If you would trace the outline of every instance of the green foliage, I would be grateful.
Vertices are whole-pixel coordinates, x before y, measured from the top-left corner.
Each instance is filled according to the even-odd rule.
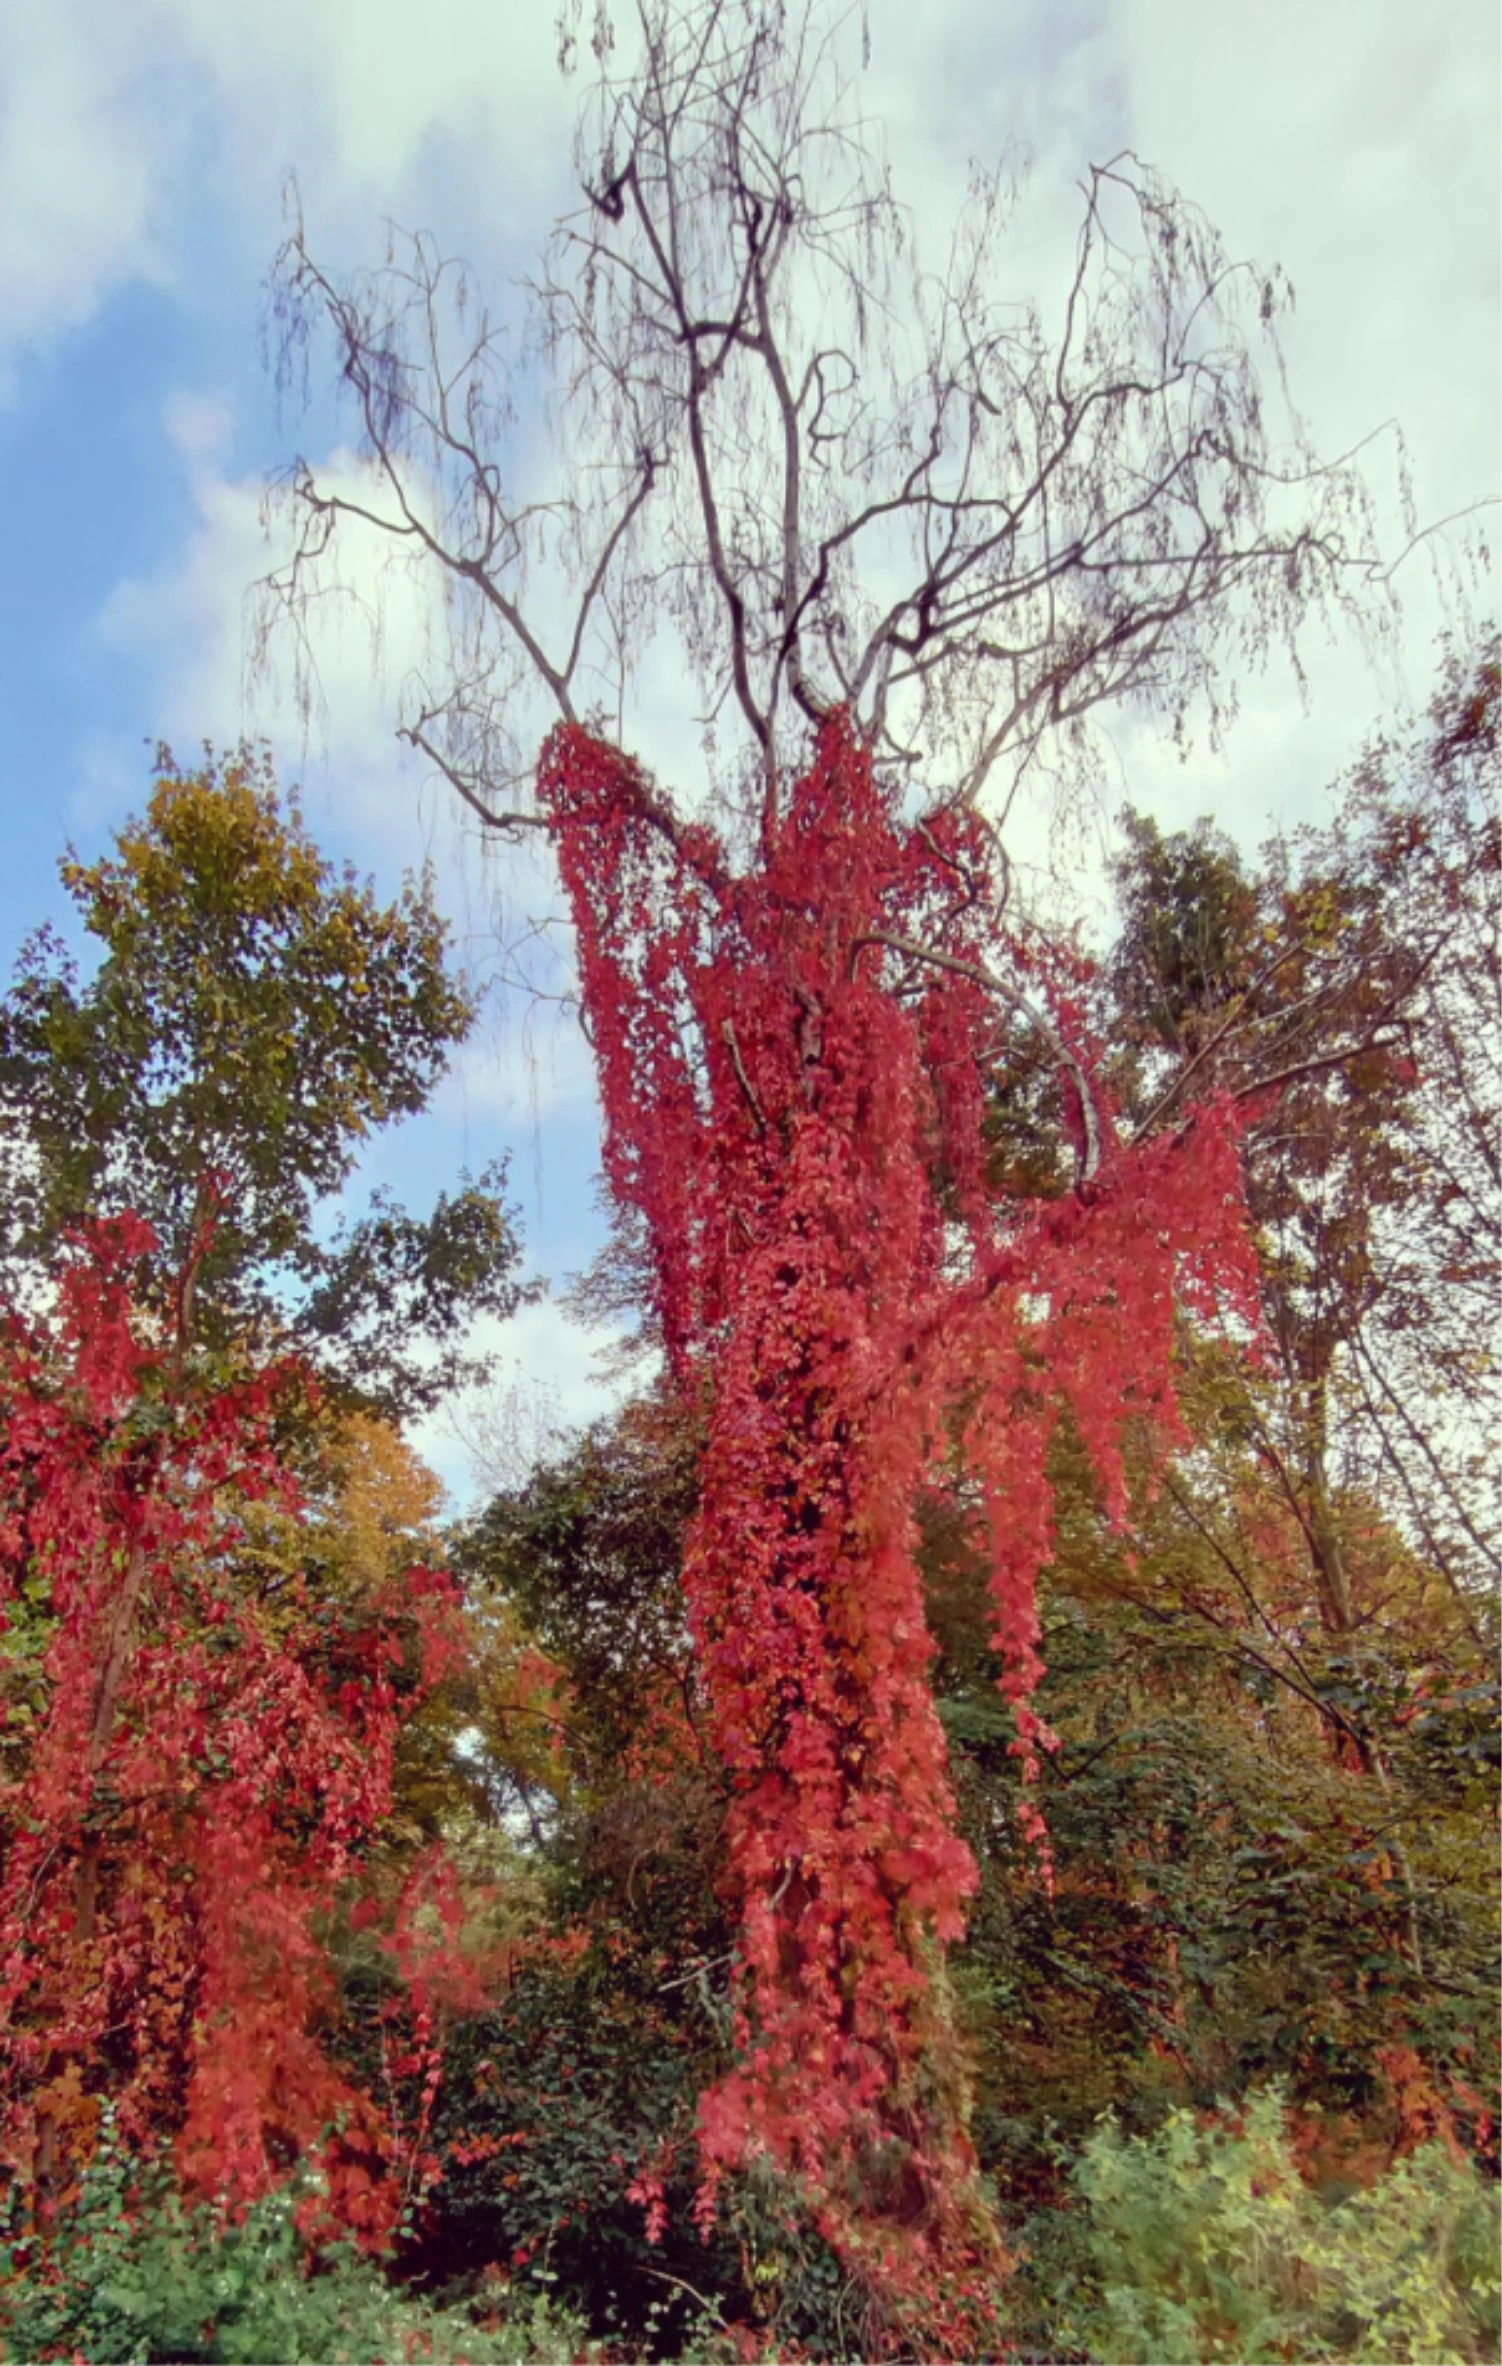
[[[310,2247],[298,2220],[317,2199],[317,2181],[304,2176],[235,2220],[184,2206],[164,2169],[146,2170],[122,2150],[107,2127],[97,2155],[48,2243],[13,2233],[0,2247],[0,2354],[19,2361],[82,2356],[92,2363],[191,2360],[234,2366],[367,2366],[373,2361],[470,2361],[472,2366],[566,2365],[593,2356],[579,2323],[534,2289],[487,2323],[465,2306],[433,2304],[395,2287],[372,2260],[347,2241]]]
[[[1122,922],[1112,962],[1112,981],[1121,1013],[1160,1045],[1181,1049],[1205,1015],[1217,1012],[1248,980],[1258,955],[1259,896],[1232,842],[1203,818],[1190,830],[1164,835],[1152,819],[1127,808],[1120,817],[1125,843],[1115,869]]]
[[[1175,2110],[1152,2136],[1130,2138],[1108,2117],[1087,2145],[1074,2179],[1088,2213],[1070,2273],[1067,2245],[1041,2238],[1060,2296],[1055,2339],[1115,2365],[1193,2366],[1198,2361],[1357,2360],[1364,2366],[1413,2366],[1413,2361],[1483,2361],[1497,2354],[1499,2271],[1495,2198],[1475,2172],[1435,2142],[1399,2162],[1377,2186],[1331,2207],[1304,2185],[1288,2135],[1282,2095],[1271,2087],[1253,2097],[1241,2113],[1200,2124],[1189,2111]]]
[[[693,2222],[699,2167],[694,2115],[699,2094],[728,2061],[730,1934],[716,1889],[723,1869],[724,1779],[694,1752],[693,1695],[680,1578],[683,1530],[695,1505],[696,1442],[689,1419],[651,1399],[593,1430],[521,1489],[497,1499],[457,1540],[456,1560],[476,1598],[495,1612],[518,1614],[564,1673],[571,1785],[547,1825],[546,1852],[555,1921],[573,1919],[572,1931],[527,1953],[493,2013],[454,2031],[431,2134],[445,2172],[431,2194],[416,2257],[426,2275],[467,2270],[490,2245],[525,2260],[543,2259],[594,2328],[639,2356],[735,2361],[752,2329],[767,2358],[875,2355],[868,2302],[821,2231],[808,2198],[766,2158],[727,2182],[715,2228],[702,2238]],[[665,2220],[649,2232],[647,2182],[659,2179]]]
[[[468,2274],[495,2258],[521,2273],[543,2264],[596,2325],[643,2329],[653,2302],[664,2302],[673,2273],[699,2287],[708,2263],[690,2219],[697,2159],[691,2133],[698,2091],[708,2073],[705,2032],[695,2028],[694,1998],[676,1987],[657,1994],[651,1967],[601,1943],[536,1961],[518,1973],[496,2011],[453,2030],[430,2132],[431,2147],[444,2166],[411,2257],[426,2275]],[[647,2170],[660,2170],[670,2198],[669,2226],[656,2243],[648,2238],[646,2203],[630,2189]]]
[[[455,1194],[441,1193],[427,1218],[414,1217],[378,1187],[366,1216],[337,1229],[330,1247],[307,1243],[298,1256],[299,1275],[310,1285],[296,1321],[297,1337],[325,1373],[360,1398],[406,1415],[430,1408],[447,1391],[485,1378],[487,1359],[462,1352],[454,1344],[477,1315],[507,1316],[536,1291],[516,1284],[517,1237],[503,1196],[507,1171],[505,1159],[491,1162],[475,1180],[464,1174]],[[424,1365],[409,1350],[420,1339],[439,1351]]]
[[[1061,1739],[1024,1793],[1014,1710],[998,1695],[972,1479],[958,1468],[919,1505],[926,1609],[955,1784],[983,1883],[951,1979],[981,2168],[1029,2255],[1002,2298],[1024,2351],[1107,2360],[1482,2360],[1498,2343],[1492,2194],[1427,2133],[1442,2130],[1494,2164],[1496,1680],[1478,1636],[1482,1596],[1447,1568],[1386,1471],[1346,1471],[1338,1387],[1328,1437],[1303,1393],[1303,1283],[1283,1241],[1284,1370],[1183,1333],[1180,1390],[1192,1437],[1155,1499],[1141,1482],[1153,1441],[1129,1438],[1134,1533],[1112,1533],[1078,1433],[1060,1423],[1038,1707]],[[623,2357],[874,2355],[884,2337],[794,2181],[763,2157],[728,2182],[707,2239],[695,2227],[697,2101],[731,2059],[724,1774],[708,1748],[682,1589],[682,1538],[699,1496],[696,1421],[659,1397],[592,1431],[452,1539],[475,1616],[469,1653],[404,1740],[398,1807],[374,1854],[374,1881],[392,1898],[417,1840],[448,1840],[493,1979],[487,2010],[441,2008],[432,2058],[391,2045],[398,1978],[377,1929],[339,1908],[327,1934],[341,1993],[331,2044],[423,2137],[425,2202],[403,2224],[400,2280],[345,2246],[308,2250],[305,2183],[230,2223],[195,2210],[107,2143],[46,2244],[0,2237],[0,2355],[305,2359],[579,2357],[585,2329]],[[387,912],[331,875],[260,769],[164,776],[147,821],[70,885],[105,959],[84,986],[55,941],[35,940],[0,1018],[0,1158],[16,1181],[0,1230],[13,1272],[67,1213],[133,1192],[179,1244],[206,1171],[231,1170],[248,1194],[197,1280],[193,1353],[234,1356],[258,1329],[297,1335],[344,1388],[303,1440],[315,1520],[289,1534],[275,1504],[246,1509],[245,1574],[274,1603],[300,1579],[332,1605],[359,1603],[436,1543],[434,1494],[387,1424],[347,1402],[418,1403],[457,1368],[451,1344],[477,1304],[510,1304],[515,1251],[495,1174],[416,1220],[383,1200],[332,1240],[316,1219],[365,1130],[420,1102],[469,1020],[421,890]],[[1361,866],[1250,870],[1208,827],[1171,839],[1134,827],[1114,996],[1118,1082],[1139,1111],[1191,1068],[1239,1090],[1259,1066],[1321,1048],[1305,993],[1329,989],[1328,1024],[1361,1028],[1372,1008],[1358,958],[1413,876],[1392,797]],[[1317,1070],[1286,1154],[1360,1184],[1351,1234],[1381,1249],[1388,1193],[1418,1169],[1381,1163],[1419,1105],[1401,1079]],[[1027,1049],[996,1080],[987,1133],[993,1186],[1016,1197],[1067,1191],[1071,1165],[1057,1076]],[[12,1606],[6,1766],[23,1783],[55,1628],[44,1575]],[[1285,1149],[1273,1120],[1250,1144],[1273,1215]],[[1018,1814],[1029,1795],[1046,1811],[1053,1884]],[[1435,1336],[1437,1296],[1407,1296],[1416,1343]],[[1338,1590],[1310,1546],[1315,1511],[1338,1562]],[[321,991],[356,1012],[345,1035]]]
[[[1246,1438],[1245,1389],[1208,1361],[1184,1381],[1198,1442],[1154,1502],[1138,1487],[1130,1540],[1110,1533],[1074,1440],[1058,1439],[1056,1556],[1043,1591],[1045,1677],[1037,1704],[1060,1739],[1038,1786],[1053,1849],[1052,1887],[1019,1834],[1020,1774],[985,1648],[984,1577],[960,1486],[927,1507],[925,1565],[944,1720],[982,1885],[955,1977],[976,2071],[976,2132],[984,2167],[1021,2211],[1057,2189],[1056,2139],[1077,2150],[1097,2114],[1114,2105],[1139,2129],[1173,2101],[1206,2105],[1276,2075],[1327,2116],[1327,2152],[1365,2156],[1446,2126],[1494,2159],[1498,1883],[1489,1752],[1495,1748],[1496,1685],[1434,1573],[1359,1498],[1341,1506],[1358,1631],[1346,1639],[1322,1631],[1303,1534]]]
[[[1026,2344],[1064,2356],[1064,2303],[1093,2286],[1070,2169],[1099,2114],[1115,2104],[1134,2133],[1186,2100],[1204,2107],[1280,2075],[1320,2135],[1310,2159],[1327,2181],[1359,2182],[1425,2125],[1450,2124],[1486,2153],[1494,2040],[1495,1868],[1488,1830],[1495,1693],[1461,1653],[1450,1598],[1392,1533],[1352,1515],[1352,1587],[1380,1613],[1340,1647],[1320,1636],[1302,1544],[1248,1447],[1243,1386],[1209,1364],[1186,1374],[1186,1399],[1202,1442],[1174,1485],[1261,1589],[1266,1616],[1251,1608],[1208,1538],[1171,1494],[1138,1503],[1132,1550],[1104,1522],[1077,1439],[1059,1436],[1057,1556],[1044,1593],[1046,1677],[1039,1704],[1063,1739],[1041,1779],[1057,1875],[1051,1893],[1019,1828],[1015,1724],[986,1647],[985,1568],[962,1481],[923,1502],[923,1560],[945,1726],[983,1887],[953,1978],[975,2077],[977,2146],[1015,2225],[1027,2213],[1040,2329]],[[476,2257],[488,2224],[545,2253],[597,2331],[622,2329],[655,2355],[709,2355],[737,2323],[816,2358],[862,2353],[861,2304],[789,2189],[737,2180],[709,2247],[688,2226],[693,2190],[692,2097],[718,2064],[727,1938],[711,1921],[719,1806],[687,1813],[688,1752],[666,1774],[645,1751],[655,1684],[682,1666],[677,1567],[693,1467],[631,1432],[628,1420],[496,1505],[466,1540],[472,1582],[526,1608],[569,1674],[569,1750],[581,1777],[548,1832],[553,1906],[593,1933],[588,1955],[522,1974],[491,2020],[461,2037],[440,2109],[445,2137],[485,2130],[526,2140],[448,2172],[432,2199],[431,2259]],[[668,2232],[652,2246],[627,2182],[650,2152],[667,2156]],[[1381,1744],[1386,1787],[1331,1748],[1335,1716]],[[1390,1850],[1399,1835],[1417,1904],[1424,1970],[1409,1960],[1409,1891]],[[695,2293],[721,2312],[690,2332]],[[1297,1638],[1284,1666],[1274,1630]]]
[[[1488,1809],[1475,1794],[1441,1792],[1441,1750],[1396,1749],[1389,1790],[1333,1760],[1317,1716],[1152,1593],[1147,1557],[1138,1569],[1144,1604],[1072,1601],[1056,1583],[1049,1596],[1043,1710],[1062,1737],[1043,1788],[1056,1869],[1050,1892],[1016,1830],[1017,1777],[1008,1718],[980,1687],[954,1690],[944,1705],[968,1830],[981,1857],[983,1886],[956,1976],[977,2059],[978,2138],[986,2166],[1020,2202],[1053,2185],[1048,2126],[1078,2144],[1094,2114],[1113,2104],[1139,2121],[1170,2099],[1205,2103],[1277,2073],[1337,2123],[1350,2114],[1349,2141],[1392,2141],[1405,2113],[1387,2066],[1395,2049],[1418,2049],[1455,2120],[1488,2141],[1478,2113],[1495,2071],[1496,1877]],[[1411,1958],[1409,1880],[1424,1951],[1421,1970]],[[1406,1881],[1390,1850],[1397,1833],[1406,1835]],[[1476,1714],[1465,1706],[1434,1721],[1466,1725]]]
[[[676,1687],[689,1666],[689,1642],[681,1582],[682,1539],[697,1498],[699,1441],[686,1421],[663,1404],[646,1399],[613,1421],[596,1423],[563,1457],[539,1467],[523,1488],[498,1496],[455,1540],[455,1564],[475,1590],[513,1605],[544,1651],[568,1668],[579,1698],[579,1716],[588,1723],[592,1758],[609,1766],[642,1721],[645,1705],[664,1678]]]
[[[515,1242],[497,1165],[419,1220],[384,1202],[331,1243],[317,1238],[318,1207],[342,1187],[369,1132],[422,1109],[476,1013],[468,992],[446,974],[446,931],[424,879],[384,908],[348,868],[338,876],[308,835],[296,806],[281,807],[267,760],[247,751],[184,774],[164,750],[147,815],[118,832],[114,856],[86,866],[70,853],[59,868],[99,962],[85,982],[73,953],[50,928],[28,940],[0,1016],[0,1249],[13,1281],[43,1268],[62,1229],[80,1217],[133,1209],[158,1231],[165,1275],[183,1275],[210,1205],[218,1204],[212,1238],[162,1319],[212,1350],[292,1329],[329,1375],[398,1411],[427,1403],[467,1370],[453,1343],[474,1312],[510,1312],[517,1302]]]
[[[430,2134],[444,2173],[430,2195],[408,2259],[426,2280],[469,2275],[489,2256],[509,2260],[520,2277],[545,2272],[596,2330],[638,2357],[740,2357],[727,2328],[755,2325],[761,2338],[808,2357],[859,2355],[866,2299],[820,2231],[808,2197],[764,2158],[728,2184],[716,2224],[702,2235],[693,2221],[699,2164],[693,2126],[698,2094],[723,2057],[723,1965],[705,1978],[638,1949],[618,1926],[581,1953],[521,1970],[499,2009],[454,2031]],[[651,2227],[645,2187],[660,2182],[663,2222]]]

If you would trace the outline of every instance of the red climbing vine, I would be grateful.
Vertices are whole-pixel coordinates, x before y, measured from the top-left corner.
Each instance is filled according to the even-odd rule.
[[[390,1803],[397,1732],[442,1664],[455,1607],[447,1578],[420,1571],[380,1603],[319,1600],[294,1576],[271,1602],[247,1572],[245,1507],[269,1498],[296,1512],[299,1494],[277,1450],[273,1421],[282,1391],[312,1386],[297,1367],[275,1367],[233,1386],[185,1387],[179,1355],[144,1334],[132,1314],[130,1275],[157,1247],[150,1226],[130,1216],[89,1226],[62,1267],[54,1320],[29,1324],[12,1312],[0,1329],[0,1628],[5,1645],[0,1821],[0,2172],[21,2178],[44,2208],[89,2152],[106,2099],[128,2141],[147,2153],[172,2136],[188,2183],[239,2201],[266,2191],[336,2120],[343,2131],[327,2154],[330,2208],[345,2228],[380,2238],[401,2205],[397,2139],[378,2108],[349,2082],[322,2042],[334,1991],[325,1927],[341,1891]]]
[[[1249,1311],[1252,1288],[1232,1112],[1207,1108],[1173,1137],[1132,1149],[1117,1142],[1072,970],[1006,929],[990,832],[965,808],[907,827],[846,718],[834,715],[754,862],[738,871],[709,829],[679,822],[631,760],[578,728],[549,741],[539,778],[577,928],[583,999],[601,1075],[610,1188],[647,1226],[666,1345],[678,1383],[703,1399],[709,1436],[685,1579],[712,1734],[733,1780],[729,1871],[739,1918],[736,2065],[701,2106],[706,2212],[724,2173],[763,2153],[803,2181],[844,2258],[893,2301],[966,2289],[999,2255],[975,2190],[960,2055],[946,2014],[942,1956],[963,1931],[976,1868],[957,1834],[915,1546],[918,1493],[937,1463],[959,1451],[981,1490],[994,1570],[995,1639],[1028,1801],[1049,1736],[1032,1704],[1042,1667],[1035,1589],[1052,1547],[1049,1442],[1066,1406],[1089,1449],[1109,1512],[1124,1516],[1123,1433],[1142,1414],[1172,1433],[1175,1307],[1229,1292]],[[988,1074],[1020,1029],[1039,1035],[1061,1079],[1076,1151],[1076,1189],[1053,1202],[1000,1202],[991,1184]],[[1030,1804],[1023,1820],[1044,1852],[1041,1818]]]

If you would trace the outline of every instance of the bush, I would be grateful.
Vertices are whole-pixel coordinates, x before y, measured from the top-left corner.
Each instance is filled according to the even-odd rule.
[[[372,2362],[469,2361],[472,2366],[562,2366],[593,2355],[577,2322],[534,2293],[501,2322],[480,2325],[465,2306],[436,2306],[394,2288],[376,2263],[348,2242],[323,2244],[311,2255],[297,2222],[299,2204],[314,2188],[306,2175],[233,2221],[183,2203],[164,2171],[134,2162],[107,2129],[77,2197],[45,2244],[13,2234],[0,2244],[0,2355],[16,2361],[82,2357],[95,2366],[121,2361],[223,2361],[225,2366],[372,2366]]]
[[[1200,2361],[1360,2361],[1362,2366],[1407,2366],[1491,2360],[1497,2356],[1499,2272],[1496,2197],[1477,2172],[1435,2141],[1402,2161],[1374,2188],[1329,2207],[1303,2183],[1287,2132],[1283,2096],[1273,2087],[1254,2097],[1241,2112],[1201,2127],[1191,2112],[1177,2109],[1152,2137],[1126,2139],[1111,2117],[1099,2126],[1074,2174],[1088,2214],[1075,2298],[1061,2297],[1068,2322],[1055,2318],[1056,2339],[1112,2366],[1197,2366]]]

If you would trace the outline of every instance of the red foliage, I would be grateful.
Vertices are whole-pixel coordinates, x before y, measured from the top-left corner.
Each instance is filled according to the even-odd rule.
[[[685,1581],[714,1740],[734,1779],[730,1870],[740,1917],[737,2066],[702,2104],[706,2209],[725,2170],[763,2152],[805,2180],[844,2255],[894,2296],[994,2260],[964,2129],[963,2074],[945,2024],[942,1949],[962,1933],[976,1870],[956,1831],[916,1553],[915,1506],[926,1475],[959,1445],[982,1486],[994,1557],[995,1638],[1026,1778],[1051,1740],[1030,1704],[1042,1671],[1035,1585],[1052,1547],[1048,1445],[1062,1406],[1073,1411],[1114,1518],[1124,1515],[1123,1429],[1141,1413],[1173,1429],[1172,1320],[1185,1290],[1253,1302],[1233,1118],[1218,1106],[1178,1136],[1131,1152],[1109,1143],[1093,1181],[1066,1201],[997,1207],[988,1185],[987,1075],[1011,1000],[994,962],[1047,1009],[1055,1038],[1087,1080],[1093,1057],[1069,968],[1004,937],[977,886],[992,858],[983,826],[963,811],[908,829],[844,717],[832,717],[756,864],[738,875],[710,831],[677,823],[630,760],[577,728],[554,734],[539,777],[577,927],[584,999],[603,1085],[609,1182],[648,1227],[665,1342],[679,1382],[706,1402],[709,1438]],[[1085,1106],[1076,1083],[1071,1120],[1084,1140]]]
[[[13,1774],[0,1791],[0,2160],[46,2199],[89,2146],[102,2098],[113,2099],[123,2134],[145,2151],[173,2133],[188,2182],[243,2202],[266,2190],[338,2118],[345,2132],[327,2162],[334,2214],[373,2239],[388,2229],[400,2198],[388,2175],[393,2133],[330,2059],[318,2034],[334,2000],[323,1926],[391,1799],[393,1754],[401,1720],[437,1674],[453,1613],[449,1580],[417,1572],[397,1600],[364,1609],[315,1603],[298,1582],[274,1607],[244,1577],[239,1506],[270,1497],[295,1510],[298,1496],[276,1454],[271,1426],[280,1388],[311,1385],[289,1367],[198,1396],[184,1390],[175,1364],[133,1328],[128,1272],[157,1245],[148,1226],[128,1218],[89,1228],[60,1279],[56,1322],[36,1328],[11,1315],[0,1335],[0,1616],[31,1653],[31,1702],[12,1692]]]

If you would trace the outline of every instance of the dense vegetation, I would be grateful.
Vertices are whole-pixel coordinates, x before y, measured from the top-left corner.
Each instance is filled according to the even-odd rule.
[[[1110,1127],[1156,1145],[1142,1188],[1169,1294],[1141,1299],[1146,1250],[1083,1163],[1079,1087],[1041,1029],[1023,1033],[932,1166],[940,1242],[1014,1208],[1004,1427],[981,1419],[996,1325],[962,1324],[913,1474],[911,1561],[907,1666],[863,1643],[869,1738],[905,1685],[932,1699],[936,1757],[849,1788],[898,1858],[889,1921],[858,1888],[830,1990],[804,1977],[828,1787],[796,1775],[815,1676],[867,1629],[836,1626],[809,1664],[728,1648],[777,1632],[811,1481],[740,1455],[732,1347],[755,1290],[713,1264],[776,1235],[768,1134],[806,1141],[768,1062],[778,1025],[739,989],[707,1145],[726,1228],[639,1310],[669,1355],[629,1407],[451,1530],[395,1420],[452,1375],[469,1314],[516,1303],[516,1244],[492,1177],[418,1222],[387,1206],[328,1243],[317,1215],[366,1129],[422,1102],[471,1017],[422,887],[390,909],[328,868],[254,763],[162,776],[111,862],[63,870],[98,953],[90,976],[50,937],[28,945],[0,1019],[0,1110],[10,1171],[0,1433],[3,2343],[15,2357],[811,2356],[1003,2349],[1079,2359],[1484,2359],[1498,2341],[1494,1536],[1484,1464],[1488,1342],[1473,1313],[1495,1286],[1498,659],[1492,647],[1448,667],[1427,725],[1355,769],[1333,825],[1250,865],[1208,827],[1174,837],[1129,818],[1109,957],[1054,954]],[[639,1175],[690,1113],[661,1045],[614,1150],[622,1206],[674,1187]],[[862,1419],[788,1343],[774,1428],[805,1453],[832,1419],[852,1484]],[[1207,1186],[1250,1217],[1230,1310],[1193,1277]],[[1232,1184],[1142,1117],[1222,1111]],[[713,1593],[779,1502],[762,1607]],[[896,1226],[890,1090],[861,1240]],[[965,1021],[924,989],[914,1085]],[[1012,1526],[1018,1495],[1041,1512],[1024,1584]],[[867,1022],[821,987],[825,1038]],[[718,1454],[743,1490],[706,1521]],[[640,1289],[641,1252],[622,1234],[615,1286]],[[799,827],[799,893],[817,866],[814,815]],[[754,1181],[725,1183],[736,1125]],[[888,1487],[902,1432],[873,1438]],[[775,1275],[762,1321],[797,1304]]]
[[[0,1009],[0,2337],[12,2357],[1405,2360],[1497,2354],[1495,1315],[1499,1189],[1497,642],[1456,639],[1426,717],[1369,746],[1317,825],[1252,857],[1216,830],[1121,817],[1111,943],[1028,907],[1001,826],[1043,780],[1068,814],[1102,773],[1095,719],[1125,704],[1179,740],[1228,722],[1247,672],[1321,622],[1394,627],[1393,568],[1354,466],[1321,462],[1283,396],[1280,275],[1230,261],[1204,217],[1130,154],[1090,169],[1068,285],[1046,311],[1005,272],[1006,177],[977,174],[944,261],[924,265],[857,97],[859,14],[812,0],[639,0],[598,6],[577,195],[504,322],[421,234],[346,279],[316,261],[297,217],[268,282],[273,348],[309,389],[326,364],[350,431],[334,474],[299,459],[278,480],[285,562],[259,588],[262,632],[307,636],[357,533],[412,572],[435,629],[399,725],[500,852],[530,832],[598,1076],[611,1242],[584,1295],[636,1318],[636,1397],[456,1525],[401,1426],[484,1374],[473,1344],[527,1298],[502,1162],[444,1182],[429,1214],[344,1201],[369,1136],[423,1106],[476,1015],[424,880],[390,903],[326,861],[253,753],[158,777],[109,857],[61,869],[87,942],[34,935]],[[643,692],[699,777],[655,779],[639,759]]]

